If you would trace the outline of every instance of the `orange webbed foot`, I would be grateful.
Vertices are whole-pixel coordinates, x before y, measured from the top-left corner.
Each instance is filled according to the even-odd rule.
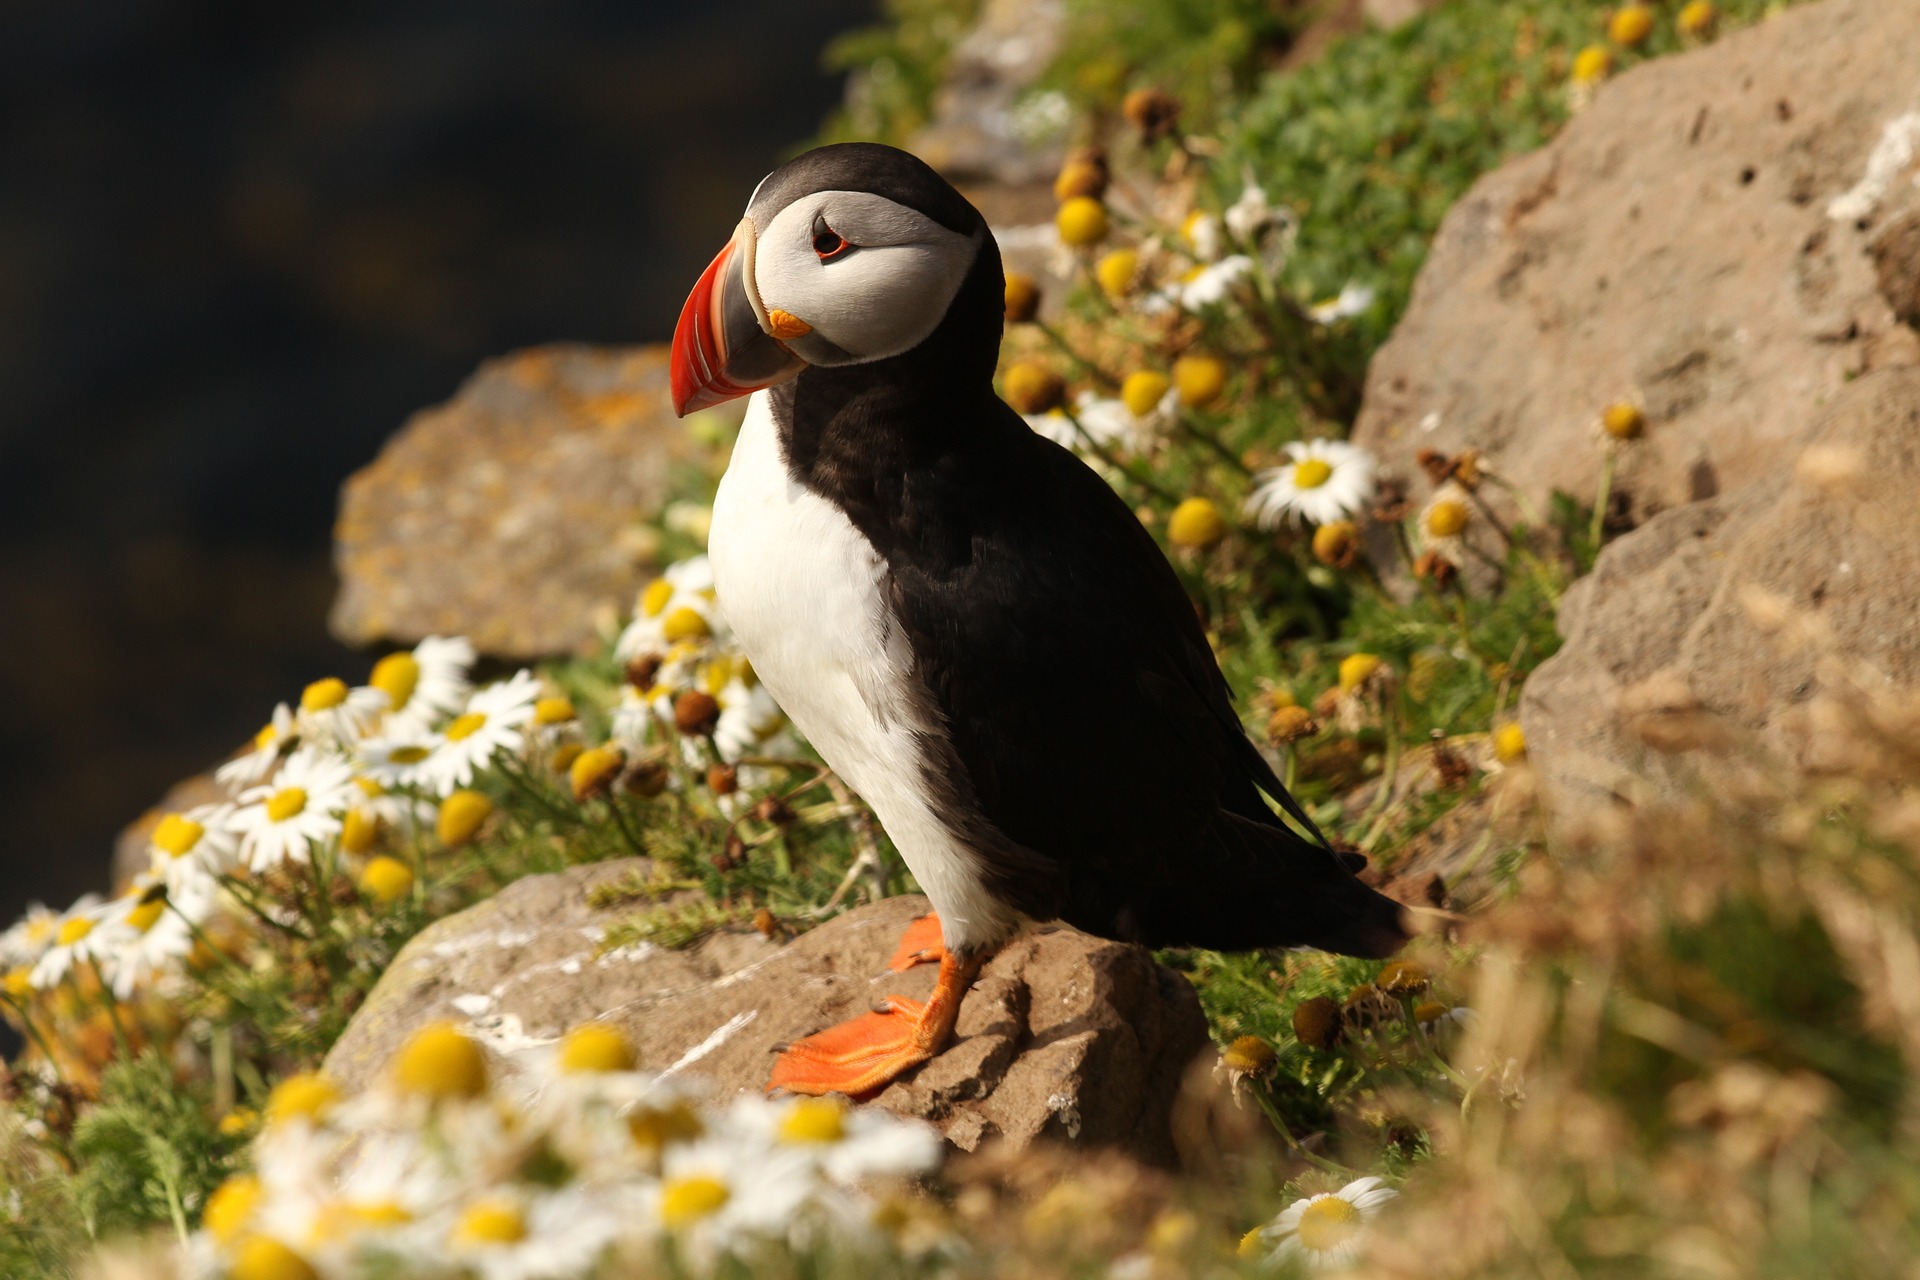
[[[983,964],[984,956],[958,960],[941,945],[936,955],[940,968],[934,991],[925,1004],[899,996],[888,996],[884,1007],[812,1034],[787,1046],[777,1057],[768,1089],[811,1095],[839,1093],[858,1099],[877,1093],[895,1078],[937,1055],[950,1039],[960,1003]],[[896,971],[923,962],[928,927],[938,942],[938,919],[923,916],[903,939],[892,966]]]
[[[914,920],[903,934],[889,965],[893,972],[903,972],[923,963],[938,963],[945,955],[944,936],[938,914],[930,913]]]

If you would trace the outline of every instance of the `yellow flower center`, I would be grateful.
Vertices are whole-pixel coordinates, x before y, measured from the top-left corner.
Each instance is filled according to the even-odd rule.
[[[86,938],[93,931],[94,923],[89,917],[75,917],[62,923],[57,936],[57,946],[71,946]]]
[[[388,753],[388,760],[393,763],[405,765],[415,764],[425,759],[430,753],[427,747],[415,745],[409,745],[396,748]]]
[[[1315,457],[1307,457],[1297,462],[1293,469],[1293,483],[1297,489],[1305,490],[1317,488],[1325,484],[1333,475],[1333,468],[1325,460]]]
[[[1377,655],[1357,653],[1343,659],[1339,666],[1339,686],[1343,692],[1350,693],[1364,684],[1381,668],[1382,661]]]
[[[229,1178],[209,1195],[203,1214],[203,1224],[216,1240],[225,1243],[234,1239],[245,1225],[262,1198],[263,1190],[257,1178],[243,1174]]]
[[[1236,1255],[1243,1259],[1252,1258],[1262,1251],[1264,1247],[1263,1232],[1265,1228],[1257,1227],[1243,1234],[1236,1248]]]
[[[1299,1243],[1311,1253],[1322,1253],[1335,1250],[1353,1238],[1360,1230],[1360,1212],[1352,1203],[1336,1195],[1326,1195],[1312,1201],[1303,1213],[1298,1228]]]
[[[1427,513],[1426,522],[1427,531],[1434,537],[1451,537],[1459,534],[1469,525],[1470,513],[1464,503],[1449,498],[1433,504]]]
[[[475,1097],[484,1092],[488,1084],[488,1068],[484,1052],[476,1042],[445,1021],[425,1026],[410,1038],[395,1059],[394,1072],[396,1083],[404,1090],[432,1097]]]
[[[335,677],[328,677],[308,685],[303,692],[300,704],[304,712],[318,712],[335,708],[346,701],[349,690],[344,681]]]
[[[31,968],[27,966],[20,966],[8,972],[4,979],[4,990],[7,995],[17,1001],[29,999],[33,990],[31,975]]]
[[[1512,764],[1524,759],[1527,753],[1527,746],[1524,732],[1518,722],[1508,722],[1496,731],[1494,737],[1494,746],[1496,757],[1501,763]]]
[[[266,1108],[268,1123],[279,1123],[297,1118],[318,1121],[339,1098],[338,1089],[328,1080],[316,1072],[304,1072],[286,1078],[272,1089]]]
[[[660,616],[673,596],[674,592],[673,585],[664,578],[657,578],[644,589],[641,599],[641,611],[643,616],[651,618]]]
[[[364,854],[374,843],[378,835],[379,821],[377,816],[363,809],[355,808],[349,810],[344,819],[341,840],[342,849],[354,854]]]
[[[409,652],[396,652],[380,659],[375,665],[369,678],[369,685],[386,693],[392,710],[399,710],[407,704],[416,688],[421,672],[419,663]]]
[[[306,789],[298,787],[288,787],[277,791],[266,802],[265,809],[268,820],[276,823],[286,821],[302,813],[305,809],[308,797]]]
[[[314,1242],[334,1240],[368,1230],[403,1226],[413,1221],[413,1215],[398,1202],[387,1200],[335,1203],[325,1206],[317,1217],[312,1232]]]
[[[228,1136],[237,1136],[245,1134],[255,1127],[259,1118],[257,1113],[251,1108],[244,1106],[236,1106],[221,1117],[217,1126],[219,1133]]]
[[[661,1198],[661,1216],[670,1229],[693,1223],[720,1210],[731,1197],[730,1189],[719,1179],[704,1175],[694,1175],[668,1180],[663,1186]]]
[[[511,1244],[523,1240],[527,1233],[524,1215],[520,1208],[511,1202],[496,1200],[478,1202],[467,1209],[456,1226],[454,1233],[455,1239],[469,1244]]]
[[[1277,1054],[1270,1044],[1256,1036],[1244,1036],[1235,1039],[1222,1054],[1222,1062],[1230,1071],[1243,1075],[1258,1075],[1267,1070],[1276,1060]]]
[[[160,895],[131,909],[125,918],[127,923],[140,933],[145,933],[156,923],[164,912],[166,905],[166,896]]]
[[[1171,385],[1170,379],[1165,375],[1153,370],[1137,370],[1127,376],[1121,387],[1121,398],[1132,415],[1137,418],[1145,417],[1156,409]]]
[[[1177,547],[1200,550],[1213,546],[1224,538],[1228,530],[1224,517],[1212,501],[1199,497],[1191,497],[1182,501],[1170,515],[1167,528],[1168,540]]]
[[[655,1152],[674,1142],[689,1141],[700,1136],[704,1131],[704,1126],[697,1114],[683,1104],[665,1108],[642,1108],[628,1115],[627,1122],[630,1134],[637,1145]]]
[[[278,737],[278,732],[272,724],[265,726],[256,733],[253,740],[254,746],[257,751],[264,750],[274,745]]]
[[[619,1029],[601,1023],[590,1023],[577,1028],[566,1037],[559,1052],[559,1065],[562,1071],[573,1073],[594,1073],[632,1070],[638,1060],[632,1044]]]
[[[1212,356],[1190,355],[1176,360],[1173,367],[1172,382],[1179,392],[1180,403],[1189,407],[1202,407],[1219,398],[1225,388],[1228,372],[1224,362]]]
[[[576,709],[570,699],[564,696],[540,698],[535,705],[535,722],[544,725],[564,723],[576,719]]]
[[[829,1098],[803,1098],[796,1102],[781,1123],[779,1135],[783,1142],[795,1144],[828,1144],[841,1141],[845,1135],[845,1112],[840,1104]]]
[[[229,1273],[231,1280],[317,1280],[318,1274],[308,1261],[284,1243],[267,1236],[256,1236],[248,1239],[237,1248]]]
[[[582,752],[572,760],[569,769],[570,782],[574,797],[579,800],[598,793],[624,764],[624,756],[616,746],[600,746]]]
[[[711,628],[707,620],[701,613],[690,606],[683,606],[668,614],[662,625],[662,634],[667,641],[672,642],[706,637],[711,635]]]
[[[412,890],[415,878],[412,869],[397,859],[382,855],[369,860],[359,877],[359,887],[370,897],[380,904],[392,903],[408,895]]]
[[[480,712],[468,712],[458,717],[450,723],[445,731],[447,740],[456,742],[465,740],[481,729],[487,722],[487,716]]]
[[[464,844],[473,838],[492,811],[493,805],[486,795],[470,789],[459,789],[449,794],[442,803],[437,816],[436,828],[442,843],[451,848]]]
[[[153,844],[172,857],[177,858],[189,853],[204,834],[204,825],[178,814],[171,813],[164,816],[155,827],[152,837]]]
[[[1109,227],[1107,211],[1100,201],[1088,196],[1076,196],[1062,203],[1056,214],[1056,227],[1062,241],[1069,246],[1083,247],[1095,244],[1107,237]]]

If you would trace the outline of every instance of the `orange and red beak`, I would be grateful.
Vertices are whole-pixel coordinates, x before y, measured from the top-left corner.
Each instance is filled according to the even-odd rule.
[[[675,411],[681,417],[785,380],[805,366],[805,362],[765,331],[751,280],[755,231],[750,220],[742,219],[732,239],[700,276],[682,309],[671,347],[670,382]]]

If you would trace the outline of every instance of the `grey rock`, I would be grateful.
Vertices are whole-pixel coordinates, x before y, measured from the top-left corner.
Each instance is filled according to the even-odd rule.
[[[416,414],[344,488],[335,534],[335,561],[341,583],[331,616],[332,631],[348,644],[411,643],[429,635],[465,634],[485,654],[514,658],[570,654],[591,646],[651,575],[639,526],[665,502],[671,464],[692,454],[692,441],[671,410],[665,347],[611,348],[558,345],[525,350],[487,362],[447,403]]]
[[[1566,645],[1536,671],[1523,690],[1520,715],[1546,798],[1563,819],[1692,785],[1703,762],[1671,747],[1749,742],[1790,765],[1819,767],[1829,753],[1817,709],[1825,698],[1920,690],[1920,421],[1920,367],[1871,373],[1836,393],[1824,413],[1810,413],[1804,447],[1775,453],[1771,477],[1741,492],[1665,512],[1606,548],[1593,573],[1568,590],[1558,619]]]
[[[896,975],[885,967],[902,931],[928,908],[923,897],[900,897],[853,910],[781,946],[752,931],[714,933],[682,951],[642,944],[603,952],[601,937],[637,905],[593,906],[589,893],[645,875],[645,862],[629,860],[522,879],[484,903],[432,925],[404,948],[327,1058],[326,1071],[351,1089],[370,1083],[414,1030],[431,1020],[452,1019],[504,1054],[552,1041],[583,1022],[602,1020],[621,1027],[636,1044],[642,1069],[704,1078],[722,1095],[765,1088],[776,1047],[861,1013],[887,993],[926,998],[934,978],[930,965]],[[1118,1150],[1163,1165],[1174,1159],[1168,1119],[1182,1073],[1207,1044],[1206,1021],[1186,979],[1157,965],[1145,950],[1060,929],[1022,936],[989,963],[962,1007],[955,1042],[938,1057],[884,1090],[873,1104],[931,1121],[965,1150],[997,1137],[1019,1146],[1042,1138]]]
[[[1354,438],[1406,474],[1418,449],[1482,450],[1487,463],[1541,509],[1556,488],[1591,501],[1602,465],[1595,425],[1606,404],[1631,399],[1645,408],[1646,439],[1622,455],[1617,482],[1635,519],[1769,480],[1807,438],[1817,406],[1865,371],[1920,361],[1920,339],[1896,318],[1913,307],[1912,234],[1888,227],[1913,196],[1908,174],[1898,174],[1867,215],[1834,217],[1829,205],[1856,186],[1889,125],[1918,106],[1910,51],[1920,47],[1920,6],[1829,0],[1786,12],[1696,51],[1649,61],[1605,84],[1554,142],[1483,177],[1445,219],[1401,325],[1373,362]]]

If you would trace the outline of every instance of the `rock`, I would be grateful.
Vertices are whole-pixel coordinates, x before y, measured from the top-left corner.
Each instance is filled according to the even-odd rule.
[[[649,577],[638,522],[656,512],[666,497],[669,467],[692,452],[691,439],[671,411],[666,347],[612,348],[557,345],[526,350],[487,362],[447,403],[415,414],[371,464],[347,480],[335,532],[335,561],[342,584],[330,618],[333,632],[348,644],[412,643],[428,635],[466,634],[483,653],[512,659],[572,653],[591,645]]]
[[[633,1038],[643,1070],[703,1076],[722,1094],[765,1087],[776,1046],[862,1012],[888,992],[924,999],[935,976],[930,965],[896,976],[885,967],[903,929],[929,908],[919,896],[889,899],[845,914],[782,946],[751,932],[718,932],[681,951],[641,943],[601,954],[605,929],[642,909],[636,902],[595,907],[588,895],[644,877],[647,863],[629,860],[522,879],[489,900],[429,927],[402,951],[327,1058],[326,1070],[351,1089],[370,1082],[414,1028],[441,1017],[464,1023],[502,1054],[551,1040],[595,1018],[619,1025]],[[1182,1073],[1207,1044],[1206,1023],[1190,986],[1143,950],[1061,929],[1025,935],[990,962],[962,1007],[955,1043],[940,1056],[882,1092],[875,1104],[936,1123],[954,1144],[968,1151],[997,1136],[1019,1146],[1041,1138],[1119,1150],[1158,1164],[1173,1162],[1169,1115]]]
[[[1042,75],[1058,53],[1067,20],[1063,0],[986,0],[973,28],[954,46],[933,101],[930,121],[912,141],[909,148],[954,181],[968,188],[1019,188],[1051,183],[1058,167],[1067,124],[1064,99],[1057,128],[1023,127],[1018,100]],[[992,223],[1002,221],[988,194],[982,206]]]
[[[1917,231],[1893,226],[1916,200],[1907,165],[1882,184],[1878,198],[1856,190],[1875,152],[1914,108],[1911,51],[1920,45],[1920,6],[1829,0],[1784,13],[1694,52],[1648,61],[1606,84],[1554,142],[1483,177],[1445,219],[1398,330],[1373,360],[1354,438],[1405,473],[1418,449],[1478,449],[1541,510],[1555,488],[1591,502],[1602,465],[1595,425],[1606,404],[1630,399],[1645,409],[1646,439],[1621,457],[1617,482],[1635,519],[1770,479],[1815,421],[1808,410],[1865,371],[1920,360],[1920,340],[1895,317],[1914,310]]]
[[[1920,691],[1920,437],[1920,367],[1873,372],[1835,393],[1825,413],[1812,414],[1807,447],[1773,454],[1771,477],[1745,491],[1665,512],[1606,548],[1592,573],[1568,590],[1558,618],[1566,645],[1534,673],[1522,691],[1521,719],[1547,802],[1563,818],[1687,786],[1699,761],[1652,749],[1755,739],[1792,764],[1818,766],[1834,744],[1823,736],[1821,702],[1848,689]]]

